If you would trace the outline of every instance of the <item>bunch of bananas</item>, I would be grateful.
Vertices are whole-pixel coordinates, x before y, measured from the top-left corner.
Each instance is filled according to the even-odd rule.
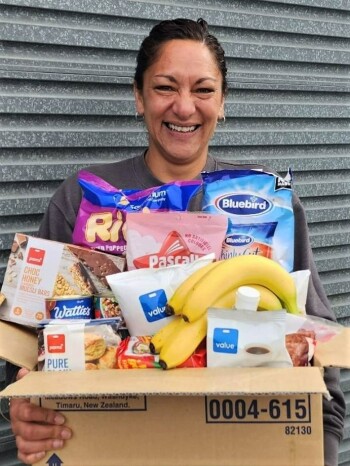
[[[186,360],[194,351],[206,335],[207,325],[207,309],[211,307],[232,308],[235,302],[235,292],[239,286],[255,286],[260,292],[259,310],[276,310],[284,308],[290,313],[299,314],[296,289],[294,281],[289,273],[278,263],[262,256],[248,255],[250,256],[239,256],[211,263],[199,269],[180,285],[167,303],[166,312],[170,315],[175,315],[174,319],[154,335],[151,340],[151,350],[155,353],[159,353],[160,365],[165,369],[176,367]]]

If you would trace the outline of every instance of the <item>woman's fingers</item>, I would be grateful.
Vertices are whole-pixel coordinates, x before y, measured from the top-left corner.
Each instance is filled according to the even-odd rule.
[[[21,368],[18,372],[16,378],[16,380],[18,380],[22,378],[30,372],[29,370],[25,368]]]
[[[19,460],[26,464],[34,464],[42,459],[45,455],[47,451],[60,449],[64,446],[64,442],[72,436],[71,430],[64,425],[65,419],[63,415],[53,410],[43,408],[32,403],[27,399],[19,399],[11,399],[10,410],[11,426],[16,439],[16,443],[18,450],[18,456]]]
[[[46,454],[46,451],[43,451],[31,454],[23,454],[23,453],[19,451],[17,456],[20,461],[25,464],[32,465],[36,463],[42,459]]]
[[[12,423],[33,422],[46,424],[60,426],[64,424],[65,420],[64,416],[56,411],[40,407],[40,406],[30,403],[29,400],[20,398],[15,400],[15,398],[11,400],[10,407],[10,415]]]

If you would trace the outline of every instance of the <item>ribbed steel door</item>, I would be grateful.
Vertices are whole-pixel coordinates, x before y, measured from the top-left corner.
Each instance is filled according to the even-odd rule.
[[[219,126],[210,148],[213,155],[229,160],[262,162],[284,173],[290,165],[293,169],[296,188],[307,210],[312,244],[320,275],[340,324],[349,325],[350,318],[350,0],[283,0],[275,1],[217,0],[167,1],[25,0],[20,1],[0,1],[0,283],[2,281],[14,231],[35,233],[50,196],[66,176],[87,164],[112,161],[140,153],[148,142],[142,123],[135,122],[132,83],[137,48],[153,24],[162,19],[180,17],[205,18],[224,46],[229,68],[229,93],[226,105],[226,123]],[[8,423],[0,420],[0,465],[18,465]],[[338,464],[350,466],[350,417],[347,426]],[[350,371],[342,371],[342,388],[350,398]],[[3,381],[3,365],[0,376]]]

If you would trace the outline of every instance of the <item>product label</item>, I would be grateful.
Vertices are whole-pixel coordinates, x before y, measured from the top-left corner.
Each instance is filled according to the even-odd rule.
[[[165,311],[167,300],[168,300],[165,292],[163,289],[159,289],[146,294],[141,295],[139,298],[142,309],[146,318],[148,322],[152,322],[168,317]]]
[[[264,424],[269,423],[302,424],[311,424],[311,404],[310,395],[296,395],[294,396],[262,396],[256,397],[250,396],[244,397],[234,396],[224,397],[208,396],[205,401],[206,405],[206,423],[262,423]],[[308,433],[311,434],[311,427]],[[293,430],[289,427],[289,431]],[[304,434],[307,434],[307,429]]]
[[[248,216],[264,214],[270,211],[272,207],[272,203],[266,199],[258,196],[242,193],[244,194],[232,194],[228,196],[226,195],[220,197],[214,202],[219,211],[233,215],[243,216],[250,215]]]
[[[238,332],[236,329],[228,328],[215,328],[213,334],[213,351],[215,352],[236,354],[238,347]]]

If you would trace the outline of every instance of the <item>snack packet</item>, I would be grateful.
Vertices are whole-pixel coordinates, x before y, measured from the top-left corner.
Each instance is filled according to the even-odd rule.
[[[197,270],[214,261],[214,254],[209,254],[192,262],[154,269],[147,268],[134,270],[111,275],[107,276],[107,280],[120,306],[122,312],[129,332],[131,336],[149,335],[153,335],[171,320],[175,318],[165,313],[168,300],[173,294],[178,286],[189,276]]]
[[[92,173],[83,170],[78,173],[78,181],[83,191],[83,195],[79,209],[73,233],[73,244],[81,245],[93,249],[98,249],[116,255],[125,255],[126,246],[125,233],[125,220],[127,212],[149,210],[162,211],[185,211],[191,198],[201,185],[201,180],[185,181],[176,181],[143,190],[129,189],[124,190],[116,188]]]
[[[156,268],[191,262],[207,254],[214,253],[216,259],[220,259],[222,245],[227,229],[227,217],[219,214],[212,215],[193,212],[148,212],[128,213],[126,220],[126,238],[128,246],[126,252],[127,266],[128,270],[143,268]]]
[[[226,310],[209,308],[208,313],[207,348],[207,367],[257,367],[261,366],[274,367],[292,367],[292,362],[285,345],[286,311],[257,312],[253,311]]]
[[[212,213],[216,212],[226,214],[230,219],[222,254],[222,258],[227,258],[242,254],[252,254],[263,255],[277,261],[288,271],[293,270],[294,254],[294,215],[292,203],[292,177],[290,169],[286,177],[282,178],[274,174],[258,170],[235,169],[202,173],[203,183],[203,198],[202,211]],[[246,241],[248,247],[238,248],[237,241]],[[249,233],[242,231],[243,225],[249,229]],[[263,227],[264,224],[270,228]]]
[[[117,348],[117,366],[119,369],[160,368],[159,359],[159,355],[150,353],[149,344],[151,340],[151,336],[146,336],[138,337],[135,336],[124,339]],[[202,367],[206,367],[206,349],[204,345],[200,345],[191,356],[178,367],[189,367],[193,368]]]

